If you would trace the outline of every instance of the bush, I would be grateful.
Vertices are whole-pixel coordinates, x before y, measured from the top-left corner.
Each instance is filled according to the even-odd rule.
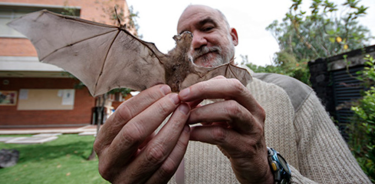
[[[300,63],[296,63],[285,65],[275,65],[277,64],[272,65],[260,66],[250,63],[246,65],[256,73],[275,73],[289,76],[299,80],[304,83],[310,86],[311,86],[309,69],[306,62],[302,62]]]
[[[359,72],[360,76],[357,78],[365,83],[364,84],[369,90],[365,91],[362,99],[359,100],[351,109],[355,113],[351,123],[349,127],[349,142],[348,142],[352,152],[356,158],[359,164],[363,170],[370,178],[373,183],[375,182],[375,119],[375,89],[373,86],[375,79],[375,62],[373,58],[369,56],[366,56],[367,64],[363,71]]]

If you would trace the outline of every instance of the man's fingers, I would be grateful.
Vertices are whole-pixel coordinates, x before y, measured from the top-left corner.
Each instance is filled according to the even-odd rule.
[[[168,85],[158,85],[153,87],[152,87],[143,91],[136,96],[124,102],[118,107],[114,113],[106,122],[101,128],[95,143],[95,150],[99,152],[105,146],[110,144],[114,138],[126,123],[133,117],[141,112],[152,104],[159,99],[170,93],[172,91]]]
[[[215,77],[210,79],[210,80],[221,79],[226,79],[223,75],[219,75]]]
[[[185,102],[189,105],[190,109],[194,109],[195,107],[199,106],[199,104],[204,100],[200,99],[198,100],[193,101],[189,102]]]
[[[176,109],[180,102],[177,94],[173,93],[165,96],[145,109],[144,111],[133,118],[127,123],[125,124],[121,130],[113,140],[107,150],[107,159],[108,163],[103,163],[104,165],[119,166],[126,164],[134,155],[137,151],[139,147],[157,128],[163,121],[166,117]]]
[[[238,143],[242,141],[240,140],[242,136],[238,133],[230,129],[224,128],[221,126],[197,126],[195,127],[191,127],[190,138],[190,140],[198,141],[207,143],[219,146],[229,150],[233,150],[235,152],[239,150]]]
[[[226,100],[228,101],[223,101],[210,104],[193,109],[189,118],[188,123],[191,124],[202,122],[225,122],[235,130],[241,133],[246,133],[248,134],[253,133],[254,130],[253,125],[261,126],[254,118],[250,112],[240,104],[233,100]]]
[[[231,99],[236,101],[251,112],[253,116],[259,118],[259,121],[263,122],[265,115],[263,108],[259,105],[251,94],[249,90],[244,86],[236,79],[228,79],[219,77],[219,78],[198,83],[191,86],[180,91],[179,96],[181,101],[188,102],[195,101],[201,99],[224,99],[226,100]]]
[[[190,133],[189,135],[190,129],[188,125],[185,125],[185,127],[183,131],[180,136],[179,140],[173,150],[170,154],[169,156],[160,167],[151,177],[151,178],[146,182],[151,184],[156,183],[167,183],[176,171],[183,158],[186,151],[190,135]]]
[[[139,145],[139,149],[143,149],[148,143],[151,139],[152,140],[156,133],[157,132],[153,132],[150,136],[146,138],[146,139],[143,143]]]
[[[147,145],[136,157],[129,165],[125,172],[123,177],[130,181],[139,181],[144,182],[154,173],[158,170],[163,163],[168,157],[178,144],[187,146],[186,140],[189,138],[184,135],[184,140],[183,140],[186,144],[178,143],[184,128],[189,112],[189,107],[185,104],[181,104],[174,112],[171,117],[167,123],[160,131]],[[179,151],[178,155],[184,155],[184,149],[179,148],[180,152]]]
[[[198,126],[194,127],[191,127],[190,136],[190,140],[198,141],[207,143],[219,146],[224,154],[232,158],[244,158],[249,157],[257,151],[257,146],[261,143],[255,140],[259,140],[259,136],[263,136],[263,133],[259,134],[250,135],[250,136],[245,135],[241,135],[237,132],[231,129],[228,129],[221,126]]]
[[[234,79],[219,78],[217,79],[200,82],[191,86],[180,91],[179,95],[182,101],[191,101],[201,99],[213,99],[230,97],[233,98],[237,96],[238,95],[244,95],[238,93],[242,93],[244,89],[244,87],[238,80]]]

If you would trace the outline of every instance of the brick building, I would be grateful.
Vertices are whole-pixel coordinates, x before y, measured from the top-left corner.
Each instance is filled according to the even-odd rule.
[[[22,35],[14,30],[6,26],[6,23],[17,17],[28,13],[45,9],[58,13],[63,13],[76,16],[85,19],[113,25],[118,22],[110,19],[113,12],[113,7],[117,6],[119,12],[123,12],[125,16],[129,14],[129,10],[125,0],[15,0],[0,0],[0,111],[0,128],[54,126],[60,127],[65,126],[78,126],[87,125],[92,122],[92,110],[95,105],[95,98],[91,96],[86,87],[79,89],[74,86],[80,82],[75,79],[58,67],[52,65],[39,62],[36,51],[31,42]]]

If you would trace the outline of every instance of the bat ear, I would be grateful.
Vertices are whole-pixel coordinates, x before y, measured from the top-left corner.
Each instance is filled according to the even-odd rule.
[[[181,39],[184,39],[185,34],[186,35],[190,35],[188,36],[193,37],[192,33],[189,31],[185,31],[180,34],[178,35],[175,35],[173,38],[176,42]]]
[[[178,35],[174,35],[173,38],[177,43],[178,37]]]

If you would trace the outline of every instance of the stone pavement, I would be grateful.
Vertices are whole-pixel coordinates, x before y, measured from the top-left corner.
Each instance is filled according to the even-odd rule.
[[[96,126],[94,125],[86,125],[88,126],[69,128],[20,128],[4,129],[0,129],[0,135],[18,135],[20,136],[12,137],[0,137],[0,142],[10,143],[17,144],[34,144],[48,142],[54,140],[58,138],[58,135],[66,134],[70,134],[87,135],[96,136]],[[33,136],[29,137],[21,136],[24,134],[34,134]]]

